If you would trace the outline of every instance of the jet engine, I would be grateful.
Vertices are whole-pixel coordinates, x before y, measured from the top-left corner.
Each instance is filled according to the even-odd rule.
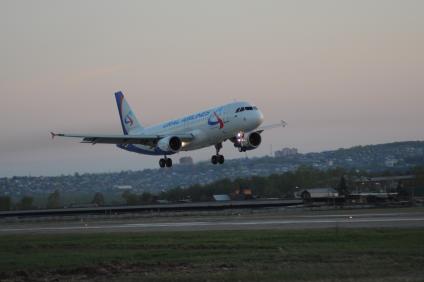
[[[169,136],[159,140],[158,144],[157,142],[157,147],[161,150],[167,152],[171,151],[175,153],[176,152],[180,151],[180,150],[182,146],[182,142],[180,138],[175,136]]]
[[[260,134],[257,132],[252,132],[248,134],[242,133],[244,132],[239,132],[236,137],[231,138],[230,140],[234,143],[234,147],[239,148],[239,152],[256,149],[261,143],[262,139]]]

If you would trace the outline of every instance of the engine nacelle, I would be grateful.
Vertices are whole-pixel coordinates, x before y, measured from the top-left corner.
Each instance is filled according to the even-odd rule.
[[[240,133],[235,137],[230,140],[234,143],[234,147],[238,147],[240,151],[244,151],[256,149],[261,143],[262,139],[260,134],[257,132],[252,132],[247,135]]]
[[[261,135],[257,132],[253,132],[249,134],[247,138],[249,146],[250,147],[256,148],[260,145],[262,140]]]
[[[167,137],[160,139],[157,145],[158,148],[163,151],[167,152],[172,151],[172,152],[176,152],[180,151],[181,147],[182,147],[182,143],[181,139],[175,136],[171,136]]]

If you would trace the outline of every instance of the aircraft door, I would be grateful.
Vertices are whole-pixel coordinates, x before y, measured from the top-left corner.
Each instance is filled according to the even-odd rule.
[[[224,108],[224,117],[225,123],[227,123],[231,121],[234,117],[234,112],[235,110],[228,106]]]

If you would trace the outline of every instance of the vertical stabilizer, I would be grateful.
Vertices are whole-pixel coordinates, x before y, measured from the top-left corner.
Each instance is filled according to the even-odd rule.
[[[115,93],[115,96],[118,108],[120,118],[123,131],[125,135],[131,134],[131,132],[137,131],[141,131],[143,128],[137,119],[126,100],[125,100],[124,96],[121,91]]]

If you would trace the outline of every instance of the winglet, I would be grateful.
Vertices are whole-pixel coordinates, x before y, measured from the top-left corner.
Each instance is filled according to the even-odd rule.
[[[281,127],[286,127],[288,123],[283,120],[281,120],[280,123],[273,124],[262,126],[256,129],[255,131],[260,133],[264,131],[265,130]]]
[[[53,139],[58,135],[56,133],[52,132],[50,132],[51,136],[51,139]]]

